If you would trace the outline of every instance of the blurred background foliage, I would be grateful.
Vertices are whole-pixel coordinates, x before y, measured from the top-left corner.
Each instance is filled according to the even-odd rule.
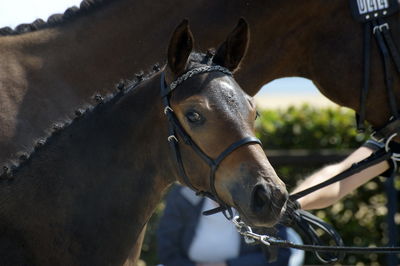
[[[302,149],[313,150],[328,149],[337,150],[354,149],[360,146],[368,137],[370,133],[361,134],[356,131],[353,111],[338,107],[323,109],[317,109],[307,105],[277,110],[260,110],[260,116],[257,120],[256,125],[257,136],[262,140],[267,156],[269,150]],[[386,200],[383,187],[384,178],[375,178],[341,201],[329,208],[315,211],[313,213],[333,225],[341,235],[346,245],[365,246],[371,245],[380,246],[387,244],[387,235],[385,222],[387,210],[385,206]],[[156,239],[155,235],[158,222],[165,204],[161,202],[147,227],[146,237],[143,245],[141,259],[145,261],[147,265],[156,265],[158,261],[156,253]],[[297,185],[302,179],[324,165],[315,165],[304,167],[285,165],[285,166],[274,167],[278,174],[287,185],[289,191]],[[336,265],[386,265],[385,255],[367,254],[347,255],[342,262]],[[306,253],[306,264],[311,265],[320,264],[311,253]],[[400,184],[396,183],[397,188],[400,188]],[[400,220],[397,216],[396,223]]]

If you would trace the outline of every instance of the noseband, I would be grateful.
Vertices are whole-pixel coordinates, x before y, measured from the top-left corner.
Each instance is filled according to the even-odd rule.
[[[235,142],[222,151],[218,157],[214,159],[209,156],[193,141],[188,133],[184,129],[179,121],[170,105],[170,98],[173,90],[186,80],[196,75],[211,72],[221,72],[232,77],[232,73],[226,68],[219,66],[204,66],[192,69],[183,74],[168,86],[166,84],[164,71],[161,75],[161,96],[165,114],[168,120],[168,138],[167,138],[174,156],[176,160],[179,174],[182,178],[185,184],[193,190],[199,195],[206,196],[217,202],[220,206],[214,209],[204,212],[205,215],[210,215],[218,212],[222,212],[228,220],[233,219],[233,213],[231,207],[228,205],[219,197],[215,187],[215,175],[219,166],[224,159],[235,150],[244,145],[251,143],[255,143],[261,145],[261,141],[257,138],[250,136]],[[186,173],[183,162],[179,144],[178,136],[182,139],[184,143],[192,148],[196,153],[210,168],[209,183],[210,187],[210,191],[203,191],[194,187]]]

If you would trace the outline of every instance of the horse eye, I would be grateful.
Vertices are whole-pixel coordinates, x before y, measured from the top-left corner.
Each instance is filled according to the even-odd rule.
[[[194,111],[190,111],[186,113],[186,117],[189,122],[194,123],[199,123],[203,121],[203,120],[202,116],[198,113]]]

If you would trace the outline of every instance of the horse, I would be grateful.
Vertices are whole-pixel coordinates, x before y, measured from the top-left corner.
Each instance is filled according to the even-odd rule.
[[[175,30],[170,40],[166,66],[138,82],[131,83],[118,92],[99,99],[97,106],[81,108],[75,119],[65,121],[52,131],[51,135],[24,160],[0,185],[2,199],[0,217],[0,260],[2,265],[118,265],[124,262],[166,188],[175,180],[188,184],[194,189],[214,197],[218,202],[237,208],[244,219],[255,225],[270,226],[276,223],[284,210],[288,195],[284,184],[278,177],[269,163],[259,142],[254,136],[254,122],[257,116],[254,101],[240,87],[232,77],[247,49],[249,31],[247,23],[242,18],[226,40],[214,54],[202,54],[193,52],[194,40],[186,19]],[[167,142],[174,143],[185,177],[181,174]],[[212,167],[210,179],[205,178]]]
[[[36,143],[41,143],[50,133],[55,122],[74,118],[72,110],[95,103],[99,95],[106,94],[114,87],[123,88],[132,74],[136,72],[136,80],[143,80],[144,73],[158,68],[163,59],[163,44],[168,42],[172,29],[185,17],[191,20],[191,28],[198,38],[197,47],[215,47],[230,27],[236,23],[238,17],[246,17],[253,32],[248,52],[235,76],[251,97],[266,83],[281,77],[300,76],[312,80],[319,90],[332,101],[357,111],[361,109],[359,101],[362,76],[362,27],[351,18],[350,9],[346,1],[334,1],[312,0],[299,2],[294,0],[276,1],[269,0],[193,1],[174,0],[161,2],[145,2],[129,0],[84,0],[80,6],[67,9],[65,13],[51,16],[46,23],[41,18],[32,23],[19,25],[16,29],[4,28],[0,30],[0,96],[0,163],[6,174],[35,149]],[[384,125],[391,115],[387,104],[388,96],[383,92],[384,80],[379,70],[371,73],[371,86],[366,106],[366,118],[376,129]],[[399,14],[388,17],[395,42],[400,43]],[[374,43],[371,58],[376,69],[381,69],[380,55]],[[400,80],[396,75],[393,80],[397,103],[399,99]]]

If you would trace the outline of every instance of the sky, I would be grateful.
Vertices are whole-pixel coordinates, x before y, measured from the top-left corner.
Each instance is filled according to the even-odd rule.
[[[19,24],[24,23],[30,23],[39,18],[46,20],[51,15],[55,13],[63,13],[67,8],[76,5],[77,7],[82,0],[0,0],[0,28],[3,27],[8,26],[13,28]],[[272,82],[263,87],[257,95],[264,99],[270,96],[273,98],[286,99],[300,96],[306,99],[310,99],[315,102],[324,103],[322,96],[310,80],[299,78],[283,78]]]

